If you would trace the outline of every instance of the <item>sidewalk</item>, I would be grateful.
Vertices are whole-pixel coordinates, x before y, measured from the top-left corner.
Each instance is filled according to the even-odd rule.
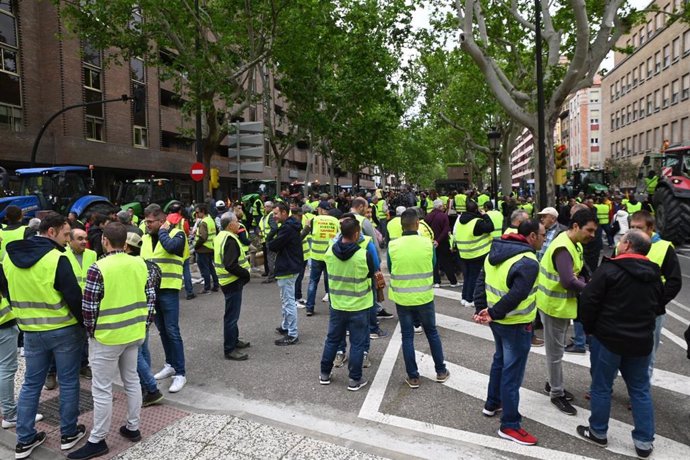
[[[377,460],[382,458],[308,436],[251,420],[230,415],[195,413],[190,409],[183,409],[172,403],[167,403],[142,409],[140,430],[144,439],[138,443],[132,443],[119,435],[119,428],[126,417],[126,396],[119,388],[114,388],[113,416],[111,429],[106,441],[111,451],[101,459],[138,460],[216,460],[220,459],[255,460],[279,459],[294,460],[343,460],[347,459],[366,460]],[[37,424],[37,430],[47,432],[47,439],[43,445],[35,450],[30,458],[37,460],[63,458],[67,452],[60,451],[59,444],[59,387],[55,390],[42,392],[39,410],[45,418]],[[80,407],[79,422],[86,425],[87,435],[73,450],[77,449],[85,443],[92,426],[92,405],[90,381],[81,378]],[[16,441],[15,430],[0,430],[0,457],[11,459]],[[15,381],[17,393],[24,374],[24,360],[19,357],[19,368]]]

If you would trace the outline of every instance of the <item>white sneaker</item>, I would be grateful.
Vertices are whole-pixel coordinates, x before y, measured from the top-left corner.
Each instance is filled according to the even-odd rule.
[[[460,302],[463,307],[466,307],[467,305],[467,301],[466,301],[463,299],[462,298]]]
[[[423,332],[423,327],[421,326],[417,326],[419,327],[414,327],[414,333],[417,334],[422,334]]]
[[[171,393],[175,393],[180,391],[186,384],[186,377],[184,376],[179,375],[175,375],[169,388],[169,392]]]
[[[24,347],[19,347],[18,350],[20,357],[24,357],[25,355]]]
[[[435,288],[440,288],[440,284],[438,283],[436,283],[432,286]]]
[[[475,307],[474,302],[467,302],[465,306],[469,308],[473,308]]]
[[[296,301],[296,304],[297,308],[301,309],[306,308],[306,300],[304,299],[300,299]]]
[[[322,302],[328,302],[329,300],[329,295],[327,292],[323,298],[322,297]]]
[[[9,420],[3,419],[1,425],[3,429],[15,428],[17,423],[16,416],[14,420]],[[38,422],[44,419],[43,414],[37,413],[35,417],[35,422]]]
[[[456,288],[460,285],[457,283],[455,284],[450,284],[450,287],[452,288]]]
[[[153,376],[157,380],[162,380],[171,377],[175,375],[175,369],[170,365],[166,363],[162,369],[157,373]]]

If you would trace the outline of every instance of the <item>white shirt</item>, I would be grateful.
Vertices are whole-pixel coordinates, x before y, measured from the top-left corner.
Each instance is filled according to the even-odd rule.
[[[629,213],[622,209],[618,210],[614,216],[614,220],[619,223],[619,230],[616,234],[621,235],[626,234],[629,229],[629,225],[628,220]]]

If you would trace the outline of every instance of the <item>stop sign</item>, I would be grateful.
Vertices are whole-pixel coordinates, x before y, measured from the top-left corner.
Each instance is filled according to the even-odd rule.
[[[190,172],[191,179],[197,182],[202,181],[205,175],[205,169],[203,164],[199,162],[195,162],[191,167]]]

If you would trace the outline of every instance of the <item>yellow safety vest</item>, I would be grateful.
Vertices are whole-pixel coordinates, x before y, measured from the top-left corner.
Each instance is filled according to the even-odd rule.
[[[609,223],[609,206],[605,204],[595,204],[594,206],[596,209],[597,218],[599,222],[599,224],[604,225],[605,225]]]
[[[447,207],[448,205],[449,197],[445,195],[441,196],[439,196],[438,199],[440,199],[444,205],[445,206]]]
[[[403,232],[401,223],[401,219],[398,215],[388,222],[387,227],[387,231],[390,241],[394,241],[396,239],[401,237]]]
[[[487,212],[494,226],[494,230],[490,234],[492,238],[499,238],[502,234],[503,219],[503,215],[499,211],[495,210],[491,210]]]
[[[311,233],[308,233],[302,240],[303,259],[306,261],[310,258],[311,254],[311,242],[312,238]],[[305,228],[310,220],[314,217],[308,217],[306,214],[302,216],[302,227]]]
[[[267,236],[270,232],[270,227],[269,222],[271,214],[265,214],[261,219],[259,223],[259,226],[261,242],[264,243],[266,242],[266,238]]]
[[[517,234],[518,232],[517,228],[509,227],[503,232],[504,236],[506,234]]]
[[[377,204],[373,204],[374,210],[375,208],[376,215],[379,220],[387,218],[387,214],[384,210],[384,202],[379,200]]]
[[[455,209],[457,213],[466,212],[467,208],[466,210],[467,195],[463,193],[460,193],[456,194],[454,199]]]
[[[132,220],[131,220],[133,225],[137,226],[138,225],[140,220],[138,216],[135,214],[132,215]]]
[[[630,216],[636,212],[640,211],[642,208],[642,203],[638,201],[637,203],[633,204],[629,201],[626,205],[626,209]]]
[[[427,304],[434,300],[433,283],[433,245],[429,239],[419,235],[407,235],[390,242],[388,251],[392,267],[388,294],[390,299],[400,306],[419,306]]]
[[[52,249],[41,258],[36,264],[28,268],[20,268],[15,266],[10,257],[6,257],[3,264],[8,284],[12,309],[21,330],[28,332],[39,332],[59,329],[78,324],[65,302],[62,294],[53,288],[58,262],[63,255],[58,249]]]
[[[161,284],[160,289],[169,289],[180,290],[182,286],[183,272],[183,257],[172,254],[165,250],[159,240],[154,251],[151,235],[146,234],[142,239],[142,245],[140,255],[144,260],[148,260],[158,265],[162,273]],[[169,234],[171,238],[182,231],[173,227]],[[185,239],[185,245],[187,245],[186,237]]]
[[[533,213],[533,205],[530,203],[526,203],[518,207],[528,213],[529,217],[532,217]]]
[[[483,234],[479,236],[474,236],[474,230],[476,225],[481,219],[475,218],[465,224],[459,223],[456,229],[455,242],[460,258],[465,259],[474,259],[483,256],[489,252],[492,240],[490,234]]]
[[[658,176],[654,176],[653,178],[649,179],[650,178],[645,178],[646,189],[648,194],[654,194],[658,184],[659,178]]]
[[[312,221],[311,240],[311,259],[318,261],[325,261],[325,257],[330,243],[339,231],[339,222],[337,218],[329,215],[319,215],[314,217]]]
[[[433,230],[424,220],[420,220],[419,223],[418,234],[428,239],[433,242],[435,237]]]
[[[216,227],[214,219],[211,216],[207,215],[201,220],[206,224],[208,235],[206,240],[203,245],[205,247],[209,249],[213,249],[214,245],[213,244],[214,239],[217,233]]]
[[[485,194],[480,194],[477,198],[477,203],[480,208],[487,202],[491,200],[490,199],[489,195]]]
[[[582,247],[580,243],[575,244],[571,241],[566,232],[562,232],[550,244],[540,262],[540,272],[538,280],[537,307],[550,316],[559,318],[572,319],[577,318],[577,293],[566,289],[561,284],[558,272],[553,261],[553,255],[557,249],[564,248],[569,252],[573,261],[573,273],[578,276],[584,264],[583,259]]]
[[[13,230],[5,230],[7,229],[0,230],[0,262],[4,259],[6,252],[6,245],[11,242],[23,239],[27,226],[23,225]]]
[[[244,269],[249,270],[250,266],[248,258],[238,237],[233,233],[226,230],[221,230],[214,241],[214,265],[219,282],[221,286],[227,285],[237,280],[238,277],[228,272],[223,264],[225,244],[226,244],[227,238],[233,238],[236,242],[239,248],[238,263]]]
[[[674,246],[671,242],[664,240],[659,240],[659,241],[652,243],[651,247],[647,255],[648,259],[656,264],[661,268],[669,248],[673,248]],[[666,280],[662,273],[661,280],[665,284]]]
[[[76,278],[83,292],[85,286],[87,273],[90,266],[97,261],[97,255],[95,251],[87,248],[82,255],[82,263],[80,264],[76,256],[71,248],[67,248],[65,253],[72,266]]]
[[[250,247],[247,245],[243,244],[240,239],[240,245],[243,250],[247,256],[248,257]],[[247,236],[248,241],[249,239],[249,233],[246,228],[245,225],[240,222],[239,224],[240,228],[244,229]],[[215,246],[214,244],[214,248],[215,250]],[[238,239],[239,241],[239,236]]]
[[[349,260],[343,261],[333,254],[332,246],[328,248],[325,257],[326,269],[328,273],[329,289],[329,299],[333,309],[343,311],[361,311],[372,307],[371,280],[368,276],[369,272],[366,256],[367,252],[366,247],[369,241],[365,238],[362,242],[358,243],[360,247]],[[361,243],[366,243],[363,249]]]
[[[175,226],[175,228],[176,228],[184,232],[184,225],[186,221],[184,218],[181,218]],[[190,251],[188,243],[187,245],[186,243],[185,248],[183,255],[183,259],[186,260],[190,258]]]
[[[537,261],[536,255],[531,252],[524,252],[516,255],[496,265],[491,265],[488,257],[484,263],[486,297],[488,306],[493,307],[503,297],[508,294],[509,289],[507,282],[509,272],[513,265],[524,257]],[[534,285],[528,296],[513,310],[506,314],[505,319],[495,320],[498,323],[507,325],[531,323],[536,318],[536,304],[537,280],[535,279]]]
[[[0,297],[0,325],[4,324],[10,321],[15,319],[15,316],[8,301],[6,297]]]
[[[148,276],[148,269],[143,259],[130,256],[124,253],[110,254],[95,263],[101,272],[104,286],[104,295],[100,303],[94,334],[95,340],[106,345],[123,345],[144,339],[146,334],[146,322],[148,315],[146,288]]]
[[[260,199],[256,199],[252,204],[252,215],[254,215],[254,211],[258,211],[259,215],[264,216],[265,214],[265,208],[263,203]],[[258,209],[257,208],[257,203],[259,204]]]

